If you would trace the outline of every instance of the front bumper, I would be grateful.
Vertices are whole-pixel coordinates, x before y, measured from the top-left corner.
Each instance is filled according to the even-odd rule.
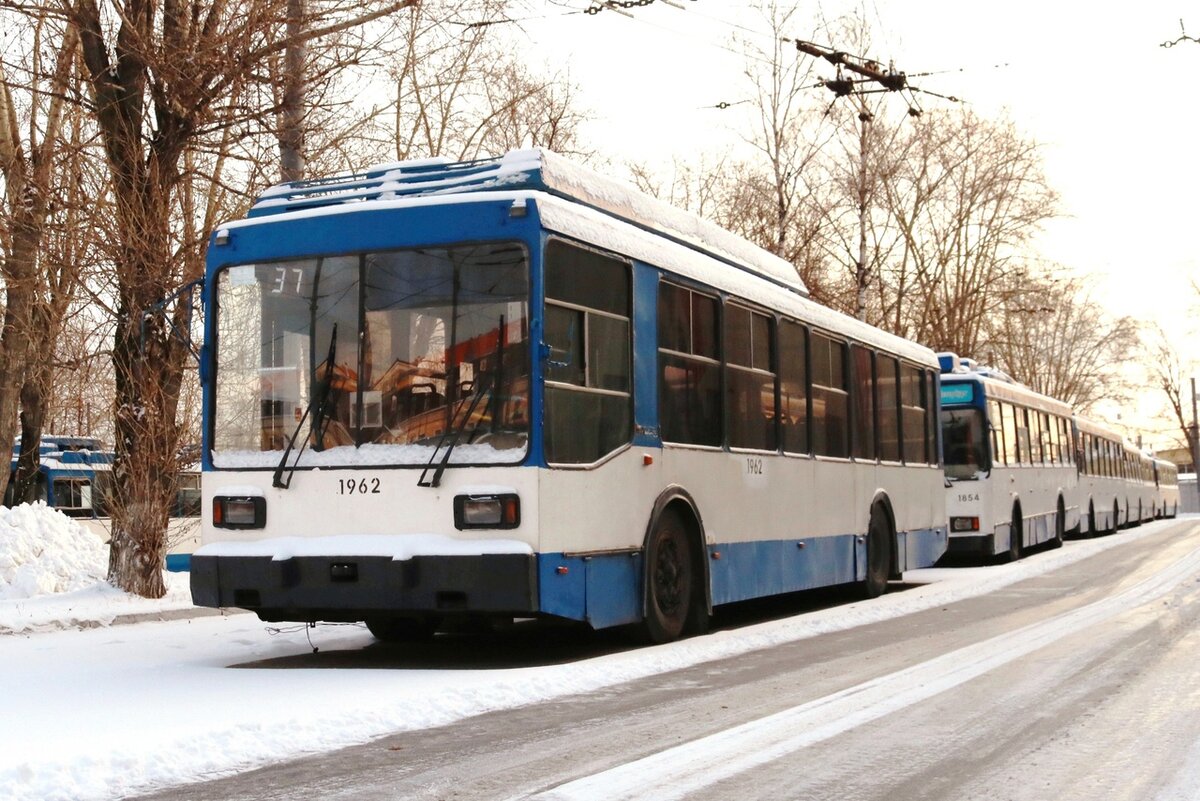
[[[402,561],[380,556],[307,556],[276,560],[268,556],[192,556],[190,578],[193,603],[207,607],[239,607],[254,611],[267,621],[357,621],[378,614],[442,614],[468,612],[526,615],[538,613],[537,556],[526,554],[491,554],[462,556],[416,556]]]

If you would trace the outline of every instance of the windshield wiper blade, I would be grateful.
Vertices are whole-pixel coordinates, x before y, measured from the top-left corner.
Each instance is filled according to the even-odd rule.
[[[332,383],[334,358],[336,354],[337,332],[337,322],[333,324],[326,365],[326,374],[318,384],[295,429],[289,439],[283,455],[273,475],[272,485],[277,488],[289,489],[293,475],[308,442],[306,437],[288,473],[286,482],[282,479],[286,468],[287,462],[296,440],[311,412],[313,417],[312,430],[317,433],[318,443],[322,435],[321,427],[324,422]]]
[[[432,454],[418,481],[418,487],[438,487],[452,452],[460,437],[483,399],[490,396],[493,384],[489,374],[482,374],[465,406],[466,412],[458,422],[452,421],[445,432],[440,436]],[[432,478],[428,478],[429,470],[434,470]],[[439,451],[443,455],[438,459]]]

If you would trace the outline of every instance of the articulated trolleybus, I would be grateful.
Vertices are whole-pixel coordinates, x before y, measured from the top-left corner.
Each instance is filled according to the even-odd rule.
[[[602,628],[634,623],[656,642],[703,630],[714,605],[826,585],[857,583],[871,596],[906,569],[934,564],[947,547],[944,493],[937,443],[936,356],[930,351],[812,303],[791,265],[708,223],[545,151],[518,151],[488,162],[403,162],[356,175],[283,185],[268,191],[248,214],[213,233],[207,264],[203,545],[192,557],[192,593],[198,605],[244,607],[271,621],[363,621],[382,640],[424,636],[460,618],[563,618]]]
[[[944,469],[948,482],[946,504],[950,530],[950,552],[1019,559],[1026,548],[1045,543],[1061,546],[1065,532],[1079,526],[1078,475],[1074,457],[1072,411],[1067,404],[1041,395],[999,373],[952,354],[939,354],[943,373],[941,380],[941,409]]]

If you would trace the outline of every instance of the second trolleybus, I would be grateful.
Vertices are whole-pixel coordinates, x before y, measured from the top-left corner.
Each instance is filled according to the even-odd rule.
[[[950,532],[949,552],[1019,559],[1027,548],[1046,543],[1061,545],[1066,532],[1079,526],[1078,475],[1074,459],[1072,409],[1068,405],[1038,393],[995,371],[953,354],[941,354],[941,411],[944,467],[947,480],[946,503]]]

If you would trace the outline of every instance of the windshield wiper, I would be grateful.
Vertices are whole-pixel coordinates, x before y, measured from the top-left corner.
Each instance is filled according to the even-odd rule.
[[[466,410],[460,420],[453,420],[444,433],[439,438],[432,454],[418,481],[418,487],[438,487],[449,460],[451,453],[482,400],[491,394],[493,382],[489,373],[483,373],[472,390],[472,394],[464,405]],[[431,479],[427,478],[430,470],[434,471]],[[442,455],[439,461],[438,457],[439,451]]]
[[[295,441],[311,412],[313,418],[312,431],[316,433],[318,444],[323,436],[322,426],[325,421],[332,382],[337,339],[337,322],[333,324],[326,365],[326,374],[318,384],[293,433],[289,439],[283,455],[273,475],[273,487],[285,489],[289,488],[294,472],[309,441],[306,437],[288,473],[286,482],[282,478]]]

